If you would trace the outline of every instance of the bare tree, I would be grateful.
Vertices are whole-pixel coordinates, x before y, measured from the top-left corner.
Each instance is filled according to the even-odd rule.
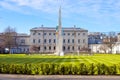
[[[98,48],[103,51],[105,52],[103,53],[106,53],[108,49],[109,49],[107,45],[103,44]]]
[[[4,46],[10,50],[11,48],[16,47],[17,43],[16,41],[17,35],[17,34],[14,28],[11,28],[9,25],[5,30],[2,36],[4,41]],[[10,54],[10,51],[9,52]]]
[[[1,32],[0,35],[0,53],[3,53],[4,51],[5,45],[4,44],[4,40]]]
[[[112,53],[112,50],[115,45],[116,45],[117,39],[117,35],[116,37],[115,32],[109,32],[108,36],[106,36],[103,40],[103,44],[104,44],[110,49],[110,53]]]

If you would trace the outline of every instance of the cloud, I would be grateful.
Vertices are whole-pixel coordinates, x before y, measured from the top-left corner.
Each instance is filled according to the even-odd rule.
[[[30,8],[34,10],[39,10],[44,12],[53,13],[57,10],[59,5],[60,5],[61,2],[62,4],[62,0],[61,1],[57,0],[2,0],[4,1],[0,1],[0,5],[4,8],[11,10],[16,10],[17,12],[17,9],[24,9],[24,7],[26,7]]]
[[[74,1],[68,0],[3,0],[1,1],[0,2],[0,6],[6,9],[13,10],[13,11],[24,12],[22,13],[26,12],[33,13],[33,11],[31,10],[42,12],[50,13],[55,14],[57,11],[59,6],[62,5],[63,11],[63,13],[68,14],[66,15],[77,14],[84,15],[90,17],[98,18],[102,18],[106,16],[107,17],[116,17],[116,14],[119,18],[120,10],[120,0],[72,0]]]

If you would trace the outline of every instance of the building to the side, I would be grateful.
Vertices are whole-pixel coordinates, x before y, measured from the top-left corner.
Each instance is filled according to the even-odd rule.
[[[10,53],[25,53],[29,52],[30,42],[29,38],[30,40],[30,35],[24,34],[17,34],[17,40],[16,38],[17,45],[14,47],[10,49]]]
[[[41,26],[41,27],[32,28],[30,31],[30,46],[38,46],[39,48],[39,52],[42,53],[52,53],[56,52],[56,28],[46,27]],[[87,48],[88,46],[88,30],[87,30],[80,28],[70,27],[72,28],[68,27],[70,28],[62,28],[63,42],[63,51],[66,53],[76,52],[82,48],[85,47]]]
[[[90,44],[91,51],[95,53],[113,53],[113,54],[120,53],[120,33],[118,33],[116,36],[111,36],[110,38],[109,36],[106,36],[103,38],[103,43],[102,44]],[[112,47],[112,50],[110,49],[110,47],[108,47],[109,45],[105,44],[105,42],[111,41],[112,42],[113,39],[114,41],[111,47]],[[112,38],[114,38],[112,39]],[[111,51],[112,51],[112,52]]]

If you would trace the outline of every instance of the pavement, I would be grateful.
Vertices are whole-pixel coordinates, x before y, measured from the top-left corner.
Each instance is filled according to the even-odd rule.
[[[111,75],[105,76],[88,76],[74,75],[21,75],[7,74],[0,74],[0,80],[120,80],[120,76],[109,76]]]

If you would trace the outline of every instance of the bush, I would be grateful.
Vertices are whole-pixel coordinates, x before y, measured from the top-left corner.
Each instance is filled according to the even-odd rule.
[[[69,65],[61,64],[55,64],[51,63],[45,64],[46,63],[36,64],[12,64],[0,63],[0,73],[7,74],[21,74],[36,75],[113,75],[120,74],[119,71],[120,73],[120,65],[114,65],[116,64],[109,66],[108,66],[104,64],[99,64],[101,63],[97,64],[89,64],[81,63],[77,65],[67,64]]]

